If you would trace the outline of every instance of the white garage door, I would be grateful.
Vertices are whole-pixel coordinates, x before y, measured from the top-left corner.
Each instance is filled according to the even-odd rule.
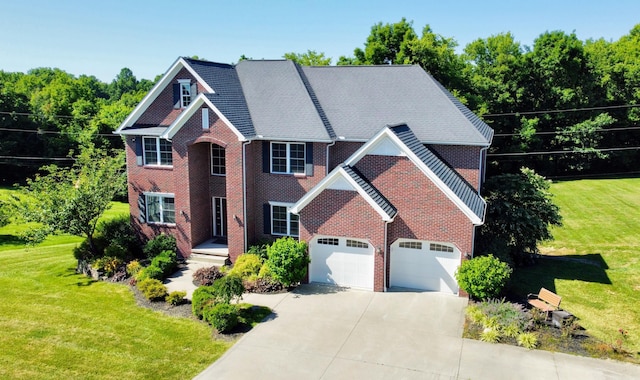
[[[458,287],[454,274],[460,263],[460,251],[451,244],[437,243],[425,241],[402,239],[395,242],[391,247],[390,270],[390,286],[425,290],[456,294],[458,293]]]
[[[312,240],[309,248],[311,261],[310,266],[310,281],[319,283],[332,284],[349,287],[373,290],[374,278],[374,247],[366,241],[341,237],[317,237]]]

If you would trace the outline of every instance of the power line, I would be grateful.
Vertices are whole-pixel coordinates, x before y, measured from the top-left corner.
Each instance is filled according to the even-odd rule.
[[[22,160],[27,160],[34,161],[32,160],[57,161],[75,161],[75,159],[73,158],[68,157],[64,158],[60,157],[38,157],[18,156],[0,156],[0,159]]]
[[[0,111],[0,114],[12,115],[25,116],[30,116],[39,117],[44,115],[42,115],[27,112],[23,112],[5,111]],[[48,117],[59,118],[66,118],[70,119],[74,118],[73,116],[65,115],[48,115]]]
[[[532,152],[506,153],[491,153],[487,154],[488,157],[509,156],[516,156],[539,155],[564,154],[572,153],[587,154],[592,154],[597,152],[592,152],[578,151],[572,150],[574,151],[554,151]],[[598,149],[596,148],[598,152],[615,151],[636,150],[640,149],[640,145],[636,147],[612,148],[606,148]]]
[[[617,127],[615,128],[597,129],[593,131],[595,132],[622,131],[625,130],[635,130],[640,129],[640,126],[632,126],[630,127]],[[564,131],[550,131],[546,132],[536,132],[532,135],[541,135],[562,134],[567,134],[569,135],[576,132]],[[520,136],[520,133],[506,133],[502,134],[494,134],[494,137],[501,137]]]
[[[549,114],[553,113],[574,112],[586,111],[601,110],[613,109],[628,108],[640,107],[640,104],[629,104],[627,105],[608,106],[594,107],[577,108],[565,109],[551,110],[529,111],[517,112],[503,113],[489,114],[479,115],[482,117],[488,117],[511,116],[529,115],[538,114]]]
[[[0,131],[17,132],[29,133],[46,134],[56,134],[61,135],[63,134],[72,135],[72,133],[62,133],[64,132],[58,131],[50,131],[39,129],[33,130],[27,129],[5,128],[0,128]],[[96,134],[96,136],[111,137],[115,137],[120,138],[120,136],[119,135],[111,134]],[[74,134],[79,134],[77,133],[73,133]]]

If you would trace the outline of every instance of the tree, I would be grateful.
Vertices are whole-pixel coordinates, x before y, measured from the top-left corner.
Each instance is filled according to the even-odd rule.
[[[292,52],[284,54],[283,58],[291,60],[299,64],[305,66],[327,66],[331,64],[331,58],[327,58],[322,52],[318,53],[313,50],[309,50],[305,53],[294,53]]]
[[[106,152],[91,148],[85,148],[76,160],[72,167],[67,168],[50,165],[43,168],[46,175],[39,175],[28,181],[27,189],[28,199],[23,205],[24,215],[27,220],[41,223],[41,228],[32,231],[28,237],[32,242],[42,241],[48,235],[61,232],[86,237],[91,252],[97,253],[93,238],[98,220],[109,207],[114,195],[125,183],[126,179],[121,157],[110,157]]]
[[[401,21],[394,24],[382,24],[381,22],[373,26],[365,44],[364,50],[357,48],[354,51],[355,58],[354,63],[361,65],[366,64],[370,65],[393,64],[402,64],[404,60],[404,56],[400,56],[400,53],[406,43],[417,38],[411,22],[407,22],[403,17]]]
[[[540,242],[552,239],[550,226],[560,226],[562,219],[558,207],[552,202],[549,190],[550,182],[530,169],[522,168],[518,174],[502,174],[489,178],[485,184],[487,207],[485,222],[479,229],[476,247],[480,253],[492,253],[505,259],[513,260],[517,263],[521,263],[533,254],[539,253],[537,246]]]
[[[108,87],[108,92],[111,100],[115,101],[119,100],[124,93],[137,91],[138,83],[137,79],[133,73],[129,68],[122,68],[120,72]]]

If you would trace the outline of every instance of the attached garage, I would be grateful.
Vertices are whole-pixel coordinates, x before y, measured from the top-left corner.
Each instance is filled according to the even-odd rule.
[[[392,244],[390,254],[390,286],[441,292],[454,294],[458,294],[458,286],[454,276],[456,270],[460,264],[461,257],[460,252],[453,244],[404,239],[400,239]]]
[[[365,240],[340,237],[316,237],[310,242],[309,249],[311,262],[309,276],[310,282],[322,283],[369,290],[373,290],[374,284],[374,246]]]

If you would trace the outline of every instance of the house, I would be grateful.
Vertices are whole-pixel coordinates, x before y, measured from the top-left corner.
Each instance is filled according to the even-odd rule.
[[[179,57],[116,131],[126,139],[128,190],[132,220],[139,234],[147,239],[164,232],[175,236],[182,257],[210,252],[233,261],[254,243],[290,235],[309,243],[309,281],[380,291],[393,287],[421,289],[457,294],[459,290],[453,274],[462,261],[473,256],[474,229],[483,223],[486,204],[479,194],[484,175],[486,153],[494,132],[419,66],[348,66],[302,67],[288,60],[248,60],[232,65]]]

